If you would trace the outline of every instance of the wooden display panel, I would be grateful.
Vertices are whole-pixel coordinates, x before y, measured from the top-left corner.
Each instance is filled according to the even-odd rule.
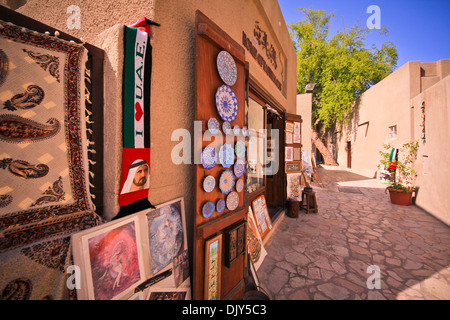
[[[231,87],[235,92],[239,107],[237,118],[231,124],[232,129],[237,124],[241,129],[245,124],[245,86],[246,82],[245,59],[245,51],[240,45],[226,34],[201,12],[196,11],[196,45],[195,68],[195,121],[201,121],[202,131],[202,136],[194,138],[194,150],[196,155],[200,155],[202,150],[208,146],[214,147],[218,153],[220,146],[227,143],[233,146],[238,139],[243,139],[242,135],[237,136],[224,134],[222,127],[224,122],[218,113],[215,102],[215,96],[218,88],[224,84],[217,70],[217,56],[220,51],[224,50],[231,54],[236,64],[237,70],[237,82]],[[215,212],[210,218],[203,217],[202,212],[203,205],[211,200],[215,205],[220,198],[226,201],[227,196],[219,190],[219,180],[221,173],[228,169],[234,172],[234,164],[229,168],[225,168],[218,162],[215,167],[209,170],[205,169],[201,163],[195,165],[195,199],[193,291],[193,299],[204,299],[205,295],[205,242],[213,237],[224,234],[224,229],[238,222],[245,220],[246,212],[246,196],[245,188],[239,194],[239,201],[238,206],[235,210],[231,211],[226,208],[222,213]],[[244,291],[244,270],[246,263],[246,256],[242,255],[233,261],[229,267],[225,266],[222,252],[220,272],[221,285],[219,298],[224,299],[241,299]],[[210,118],[215,118],[219,121],[221,135],[211,136],[207,130],[207,123]],[[216,181],[215,189],[209,193],[205,192],[203,188],[203,181],[208,175],[212,175]],[[246,179],[246,174],[239,179]],[[235,186],[232,191],[237,191]]]

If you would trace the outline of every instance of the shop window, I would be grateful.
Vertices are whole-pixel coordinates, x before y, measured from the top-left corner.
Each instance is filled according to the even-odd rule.
[[[397,127],[396,125],[394,126],[389,127],[389,140],[393,140],[397,139]]]
[[[264,108],[260,104],[250,98],[247,108],[249,136],[248,145],[248,152],[247,189],[250,194],[264,187],[264,173],[265,153],[266,147],[269,148],[266,132],[264,126]]]

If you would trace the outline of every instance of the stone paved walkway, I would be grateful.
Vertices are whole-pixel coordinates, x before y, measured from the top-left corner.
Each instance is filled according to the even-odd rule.
[[[319,206],[319,213],[307,215],[302,210],[296,220],[285,216],[265,245],[268,254],[258,271],[261,283],[272,299],[295,300],[318,300],[322,299],[345,300],[361,299],[365,300],[384,299],[390,300],[401,299],[450,299],[450,227],[415,206],[404,207],[391,204],[383,186],[378,181],[343,171],[319,169],[320,176],[324,182],[324,189],[314,186]],[[380,272],[379,284],[381,289],[367,287],[376,285],[376,269],[369,266],[376,266]]]

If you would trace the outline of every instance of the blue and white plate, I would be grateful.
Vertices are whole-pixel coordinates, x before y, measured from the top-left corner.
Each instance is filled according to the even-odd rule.
[[[233,147],[229,144],[225,144],[220,147],[219,152],[219,162],[223,167],[227,168],[232,167],[230,166],[234,164],[234,158],[235,156]]]
[[[207,201],[209,202],[205,203],[202,209],[202,213],[203,217],[207,219],[211,217],[214,214],[215,210],[215,204],[211,201]]]
[[[227,121],[225,121],[222,126],[222,129],[223,131],[226,135],[231,133],[232,132],[231,128],[231,124]]]
[[[233,89],[226,85],[223,85],[217,89],[216,96],[216,107],[221,118],[225,121],[233,122],[237,117],[239,109],[237,97]]]
[[[224,210],[226,206],[225,200],[221,199],[219,199],[216,204],[216,210],[218,213],[222,213]]]
[[[245,155],[246,149],[245,144],[242,140],[238,140],[235,145],[235,153],[238,158],[243,158]]]
[[[215,148],[211,147],[212,146],[207,146],[207,147],[203,149],[201,156],[201,161],[204,168],[209,170],[210,169],[214,168],[217,162],[217,154]]]
[[[203,187],[205,192],[209,193],[213,191],[215,187],[215,178],[211,175],[210,175],[206,177],[203,182]]]
[[[226,51],[220,51],[217,57],[217,68],[220,76],[224,83],[225,83],[230,86],[234,85],[237,79],[237,69],[236,64],[231,54]]]
[[[218,133],[220,129],[220,125],[217,119],[215,118],[210,118],[208,121],[208,129],[210,132],[210,133],[214,135]]]
[[[232,190],[235,184],[234,179],[236,178],[231,170],[225,170],[221,175],[219,179],[219,188],[223,194],[229,194]]]
[[[231,211],[235,210],[238,207],[239,203],[239,194],[235,191],[231,192],[230,193],[227,197],[226,202],[227,208]]]
[[[236,190],[238,193],[242,191],[244,187],[244,181],[243,179],[239,179],[236,183]]]
[[[238,136],[240,134],[241,130],[239,126],[240,125],[236,125],[233,127],[233,131],[234,135]]]
[[[234,166],[234,173],[237,178],[239,178],[243,176],[245,172],[245,162],[241,159],[237,159],[237,160]]]

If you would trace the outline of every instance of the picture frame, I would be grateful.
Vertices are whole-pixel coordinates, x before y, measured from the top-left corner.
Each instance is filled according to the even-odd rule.
[[[264,194],[255,199],[252,203],[252,210],[258,231],[262,239],[272,228],[272,222],[270,218]]]
[[[302,168],[302,166],[300,162],[292,162],[290,163],[286,163],[285,166],[285,172],[288,173],[300,173]]]
[[[293,147],[285,147],[285,162],[292,162],[293,160]]]
[[[293,155],[293,161],[301,161],[301,148],[295,148],[294,146]]]
[[[267,256],[267,252],[264,247],[263,242],[257,227],[253,213],[252,209],[253,208],[249,207],[247,218],[247,249],[249,258],[253,263],[257,270],[263,262],[266,256]]]
[[[241,255],[245,253],[246,245],[246,221],[242,221],[228,228],[224,231],[225,241],[225,260],[224,262],[225,266],[230,267],[233,261],[234,261]]]
[[[294,133],[293,136],[293,144],[301,144],[301,135],[299,134]]]
[[[143,262],[149,260],[148,253],[143,248],[148,246],[145,235],[145,226],[137,215],[127,216],[116,221],[97,226],[72,235],[72,240],[74,264],[79,266],[82,271],[79,288],[77,288],[77,299],[82,300],[114,300],[125,298],[133,292],[136,286],[145,281],[147,269]]]
[[[294,126],[293,133],[299,135],[300,135],[301,131],[301,123],[299,122],[294,122]]]
[[[286,121],[285,124],[285,132],[288,132],[293,133],[294,131],[294,123],[292,122]]]
[[[147,296],[147,300],[190,300],[191,296],[189,288],[151,288],[148,293]]]
[[[205,241],[205,266],[204,293],[204,300],[219,300],[221,297],[221,282],[222,250],[222,233]]]
[[[288,144],[293,144],[293,133],[289,132],[286,132],[285,135],[285,143]]]

